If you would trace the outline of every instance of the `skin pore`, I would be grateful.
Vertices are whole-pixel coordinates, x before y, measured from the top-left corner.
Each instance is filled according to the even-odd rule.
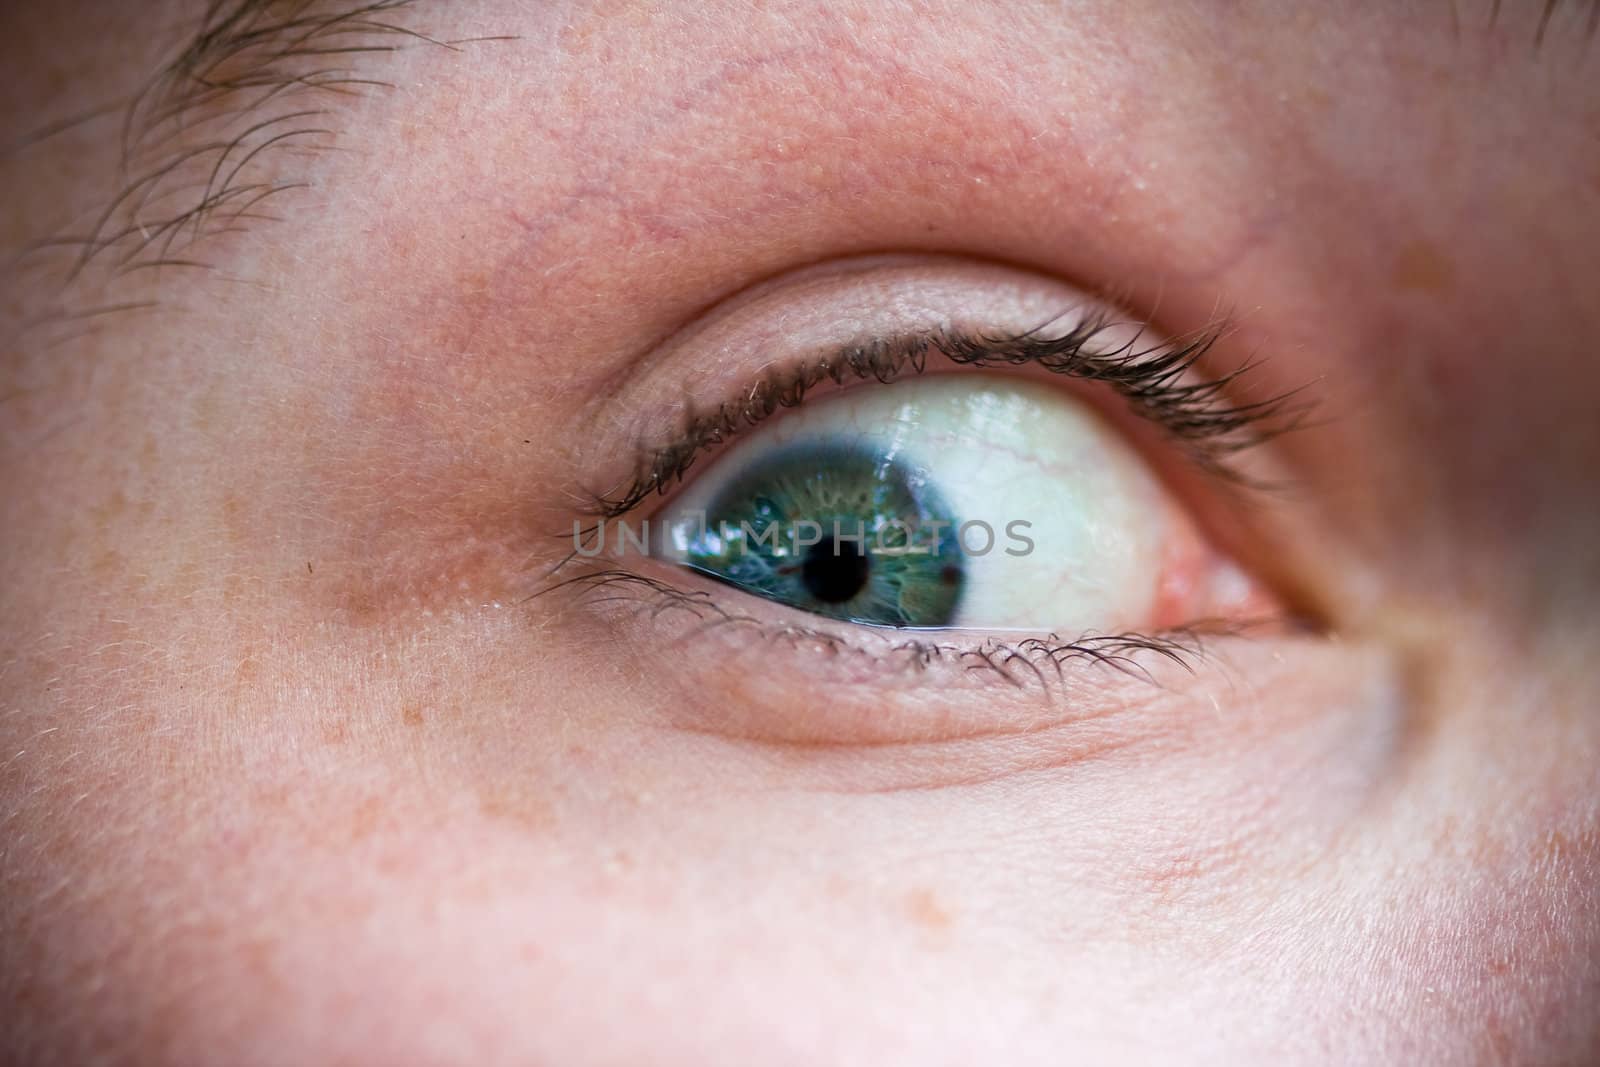
[[[303,17],[323,27],[215,48],[230,5],[69,1],[0,12],[8,104],[0,132],[5,274],[0,371],[0,1059],[21,1063],[922,1063],[1198,1062],[1583,1064],[1600,1056],[1600,708],[1594,337],[1600,320],[1600,109],[1587,4],[1164,2],[734,4],[492,1],[381,4],[357,19],[335,3],[254,5],[257,28]],[[1260,493],[1192,469],[1160,435],[1134,442],[1211,540],[1303,624],[1214,637],[1186,667],[1146,655],[1142,677],[1080,659],[1017,685],[957,657],[909,669],[880,638],[829,625],[848,650],[791,631],[817,621],[713,585],[692,586],[761,625],[708,627],[642,600],[543,594],[575,514],[635,471],[634,449],[757,382],[768,364],[905,317],[957,316],[1006,328],[1011,309],[1094,298],[1176,339],[1227,323],[1201,371],[1213,378],[1258,361],[1233,387],[1244,403],[1294,393],[1311,407],[1298,427],[1238,457],[1272,484]],[[1073,392],[1120,427],[1116,394],[1079,382]]]

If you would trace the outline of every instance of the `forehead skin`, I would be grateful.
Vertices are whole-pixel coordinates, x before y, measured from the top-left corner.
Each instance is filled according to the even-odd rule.
[[[186,267],[69,272],[81,247],[38,242],[87,232],[125,185],[118,111],[3,158],[6,245],[33,249],[6,279],[0,645],[0,970],[5,1057],[23,1062],[1050,1062],[1084,1059],[1582,1063],[1600,1052],[1600,835],[1594,595],[1600,587],[1592,338],[1600,321],[1600,97],[1585,72],[1587,8],[1491,5],[1195,3],[419,4],[383,16],[438,41],[339,61],[370,85],[316,107],[317,137],[263,157],[250,180],[296,185],[237,228],[197,229]],[[620,441],[605,401],[662,339],[721,299],[795,266],[883,251],[944,253],[1018,265],[1116,296],[1177,335],[1231,314],[1221,360],[1265,355],[1259,389],[1310,388],[1319,417],[1273,447],[1297,485],[1249,520],[1264,566],[1305,589],[1340,640],[1295,658],[1245,657],[1201,724],[1099,763],[1067,753],[1013,767],[999,750],[776,754],[664,730],[682,702],[667,659],[611,644],[527,597],[530,562]],[[72,3],[4,15],[13,105],[4,140],[124,98],[178,49],[198,7]],[[210,172],[204,160],[165,187],[180,207]],[[744,693],[721,675],[703,680],[711,702]]]

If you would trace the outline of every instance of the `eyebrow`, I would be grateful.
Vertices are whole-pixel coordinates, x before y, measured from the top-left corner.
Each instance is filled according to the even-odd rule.
[[[333,8],[314,0],[211,0],[193,37],[123,107],[120,136],[121,168],[130,175],[90,232],[83,235],[74,273],[124,243],[133,245],[116,257],[122,267],[150,265],[152,252],[168,258],[185,226],[194,222],[198,237],[208,222],[220,228],[243,217],[270,196],[302,182],[254,180],[266,155],[290,149],[327,147],[336,133],[330,126],[332,104],[365,88],[385,86],[381,80],[361,76],[353,66],[356,56],[396,51],[393,35],[432,41],[392,18],[414,0],[386,0]],[[207,177],[196,185],[193,178],[203,169]]]
[[[169,59],[132,95],[43,128],[0,154],[12,155],[63,132],[93,122],[118,123],[121,182],[86,230],[58,235],[30,246],[11,268],[52,270],[61,277],[59,306],[26,326],[72,323],[105,314],[155,306],[153,301],[119,303],[110,298],[88,307],[71,299],[72,283],[93,272],[102,283],[141,271],[205,268],[205,239],[277,219],[269,205],[285,193],[311,184],[277,159],[305,159],[337,144],[340,113],[365,92],[393,87],[378,76],[383,55],[420,45],[450,49],[478,41],[515,40],[514,35],[449,39],[432,36],[415,25],[416,8],[447,8],[425,0],[210,0],[197,24]],[[1467,0],[1438,0],[1456,35],[1471,29],[1492,33],[1513,15],[1538,17],[1528,36],[1535,54],[1553,37],[1571,34],[1587,45],[1600,29],[1600,0],[1485,0],[1469,13]]]
[[[100,288],[136,271],[203,269],[206,239],[275,218],[269,205],[282,194],[311,184],[293,164],[334,147],[342,130],[340,118],[363,93],[392,87],[379,76],[382,56],[419,45],[455,50],[470,40],[440,40],[415,25],[415,8],[440,6],[406,0],[209,0],[199,22],[155,73],[128,96],[41,130],[4,152],[13,155],[67,130],[100,123],[118,143],[118,184],[85,229],[51,236],[24,251],[22,268],[59,276],[60,306],[29,325],[69,323],[149,304],[105,302],[87,308],[71,299],[75,284],[90,275]]]
[[[1586,43],[1594,38],[1600,26],[1600,0],[1542,0],[1538,21],[1533,36],[1533,44],[1536,51],[1542,48],[1558,12],[1572,15],[1568,25],[1575,32],[1581,24],[1583,39]],[[1505,0],[1490,0],[1488,24],[1491,29],[1498,23]]]
[[[364,57],[391,53],[419,43],[452,49],[471,42],[515,39],[503,36],[440,40],[409,23],[420,0],[209,0],[197,27],[184,45],[126,104],[107,106],[36,132],[28,141],[44,139],[83,120],[121,111],[122,170],[136,174],[109,206],[96,230],[79,238],[85,246],[79,259],[87,261],[138,230],[142,241],[157,237],[165,253],[171,249],[170,233],[231,203],[235,220],[248,209],[238,202],[252,192],[267,197],[280,190],[243,181],[250,164],[268,152],[289,148],[327,147],[337,132],[312,124],[328,117],[337,98],[391,85],[358,68]],[[1600,31],[1600,0],[1488,0],[1480,28],[1491,32],[1512,9],[1539,10],[1531,41],[1537,49],[1555,31],[1579,32],[1587,40]],[[163,199],[163,179],[184,165],[205,156],[214,157],[213,175],[199,196],[152,224],[131,210],[118,228],[118,210],[134,197],[140,206]],[[1473,21],[1462,12],[1463,0],[1442,0],[1458,33]],[[229,122],[247,115],[259,119],[245,129],[229,129]],[[206,129],[218,138],[192,144]]]

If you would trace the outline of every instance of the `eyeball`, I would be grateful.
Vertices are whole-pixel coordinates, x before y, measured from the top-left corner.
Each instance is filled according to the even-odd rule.
[[[1205,547],[1199,532],[1133,445],[1089,403],[1065,389],[1011,374],[949,373],[847,389],[810,402],[758,427],[695,477],[653,521],[650,550],[659,558],[801,612],[858,624],[911,628],[1107,632],[1180,622],[1185,611],[1210,611],[1219,589],[1242,601],[1238,570]]]

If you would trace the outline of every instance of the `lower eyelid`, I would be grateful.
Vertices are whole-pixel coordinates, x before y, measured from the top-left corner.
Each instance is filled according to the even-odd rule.
[[[649,726],[710,750],[704,757],[733,777],[749,766],[763,790],[778,788],[845,794],[980,788],[1043,775],[1048,783],[1118,788],[1135,781],[1132,797],[1159,796],[1164,782],[1201,780],[1226,793],[1244,779],[1267,783],[1308,775],[1330,784],[1298,818],[1308,826],[1368,797],[1392,772],[1404,709],[1403,680],[1387,650],[1306,638],[1230,643],[1181,686],[1162,688],[1137,683],[1109,688],[1086,684],[1048,703],[1024,691],[996,690],[980,701],[931,687],[899,700],[863,695],[856,702],[836,704],[832,688],[815,691],[778,671],[765,692],[723,692],[718,676],[671,688],[661,697],[664,709]],[[1269,783],[1246,802],[1276,808],[1277,795]]]
[[[600,559],[574,564],[582,572],[558,576],[536,596],[558,596],[566,609],[583,612],[650,670],[651,685],[683,687],[683,705],[692,708],[693,726],[746,737],[805,744],[881,744],[1020,734],[1105,709],[1181,692],[1199,673],[1211,670],[1210,653],[1217,643],[1247,641],[1275,630],[1272,623],[1202,625],[1156,634],[1051,635],[952,630],[919,631],[834,624],[646,559],[622,566]],[[795,715],[775,709],[796,699],[806,705]],[[704,704],[711,693],[719,694],[715,709]]]
[[[819,630],[789,629],[773,615],[727,624],[666,609],[654,590],[638,587],[622,599],[581,609],[642,686],[634,710],[639,726],[723,750],[731,774],[741,752],[759,761],[767,788],[775,766],[788,787],[850,792],[973,786],[1018,774],[1075,770],[1106,761],[1160,762],[1214,767],[1251,752],[1257,738],[1304,729],[1342,729],[1332,708],[1374,703],[1343,689],[1382,672],[1362,673],[1351,662],[1368,651],[1302,634],[1197,634],[1183,642],[1200,653],[1175,659],[1108,639],[1095,650],[1066,656],[1040,678],[1005,660],[1004,637],[948,634],[973,641],[922,661],[894,632],[853,635],[851,644],[818,640]],[[1282,707],[1262,703],[1268,694],[1300,693],[1307,698]],[[1012,682],[982,661],[983,653],[1013,672]]]

